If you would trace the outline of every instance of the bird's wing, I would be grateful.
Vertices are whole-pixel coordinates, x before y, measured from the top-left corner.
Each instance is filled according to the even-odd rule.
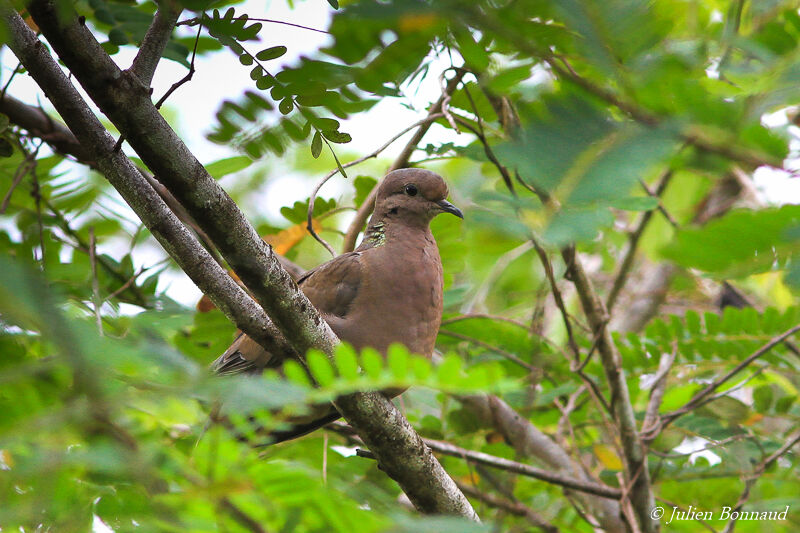
[[[325,315],[341,317],[346,316],[361,286],[363,265],[360,252],[351,252],[337,257],[332,260],[302,274],[297,281],[303,291],[315,306]],[[240,333],[230,347],[210,366],[214,373],[225,375],[245,373],[257,373],[270,366],[279,365],[280,361],[274,361],[270,354],[247,335]]]
[[[307,272],[299,278],[298,283],[303,292],[317,309],[325,315],[331,315],[342,318],[348,314],[362,284],[363,263],[362,252],[351,252],[337,257]]]
[[[216,374],[223,375],[229,375],[247,373],[259,373],[265,368],[269,366],[272,359],[271,354],[268,352],[256,342],[244,333],[239,332],[238,336],[228,349],[210,365],[211,370]]]

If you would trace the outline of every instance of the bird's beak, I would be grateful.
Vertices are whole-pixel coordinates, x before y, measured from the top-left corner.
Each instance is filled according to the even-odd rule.
[[[446,200],[441,200],[436,203],[443,212],[449,213],[454,215],[462,219],[464,218],[462,211],[455,206],[451,203]]]

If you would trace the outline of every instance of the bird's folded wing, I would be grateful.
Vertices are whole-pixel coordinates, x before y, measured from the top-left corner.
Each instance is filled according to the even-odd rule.
[[[272,360],[271,354],[252,339],[240,331],[236,339],[227,350],[210,365],[212,372],[219,375],[230,375],[246,373],[255,373],[260,372],[265,368],[269,366],[274,366],[279,363]]]
[[[333,316],[344,318],[348,313],[361,285],[363,264],[361,252],[352,252],[337,257],[326,263],[301,275],[298,280],[298,284],[306,295],[323,315]],[[247,335],[241,333],[231,345],[211,366],[212,372],[222,375],[259,372],[268,367],[276,367],[282,364]]]
[[[298,281],[299,286],[315,307],[324,315],[329,315],[344,318],[349,312],[362,284],[364,265],[363,252],[351,252],[337,257],[326,263],[305,273]]]

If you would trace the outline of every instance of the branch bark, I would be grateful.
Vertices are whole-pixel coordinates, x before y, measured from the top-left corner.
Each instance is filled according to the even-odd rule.
[[[158,64],[174,29],[178,18],[182,10],[177,3],[173,3],[172,0],[164,0],[159,3],[159,8],[150,27],[144,37],[130,68],[133,73],[137,75],[143,86],[149,87]]]
[[[611,337],[608,325],[609,318],[604,304],[597,294],[573,246],[562,249],[562,255],[579,297],[581,305],[597,341],[597,347],[611,393],[611,406],[615,421],[619,431],[623,451],[627,477],[626,481],[631,483],[630,499],[642,531],[648,533],[658,531],[659,523],[650,516],[655,503],[651,486],[646,453],[639,434],[620,355]]]
[[[149,92],[133,73],[119,69],[73,12],[64,13],[65,8],[46,0],[35,0],[27,8],[51,45],[94,101],[120,131],[150,169],[201,226],[264,309],[259,308],[206,253],[122,154],[115,150],[112,141],[41,44],[7,2],[2,0],[0,10],[12,30],[13,50],[46,92],[82,144],[93,149],[97,163],[158,239],[201,289],[214,295],[216,305],[265,348],[286,354],[290,346],[302,354],[312,347],[331,353],[338,339],[283,268],[271,248],[258,235],[229,196],[218,185],[161,116],[149,97]],[[470,504],[403,417],[386,398],[377,393],[359,393],[342,398],[336,405],[348,420],[352,420],[392,478],[398,482],[415,506],[424,512],[461,515],[473,520],[479,520]],[[241,306],[233,307],[218,292],[224,285]],[[264,310],[273,318],[277,333]],[[57,87],[72,95],[69,99]],[[398,426],[387,427],[389,420]]]

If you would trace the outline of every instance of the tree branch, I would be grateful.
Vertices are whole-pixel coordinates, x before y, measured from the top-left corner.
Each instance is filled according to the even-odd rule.
[[[551,469],[560,474],[573,476],[582,481],[591,481],[581,466],[570,457],[566,451],[529,421],[518,413],[500,398],[492,395],[472,395],[458,397],[459,401],[468,408],[484,423],[492,426],[506,439],[520,456],[534,458]],[[597,519],[603,528],[609,532],[625,532],[626,528],[620,518],[620,507],[615,501],[581,492],[574,493]]]
[[[264,312],[228,275],[199,244],[156,193],[133,164],[123,153],[114,151],[114,141],[85,103],[46,49],[12,8],[4,2],[0,4],[0,11],[9,28],[9,45],[53,103],[61,115],[77,134],[77,139],[90,158],[147,226],[153,235],[199,287],[211,296],[217,306],[243,330],[279,353],[293,354]]]
[[[625,462],[627,479],[631,483],[630,498],[640,526],[645,533],[657,532],[658,524],[651,516],[654,501],[647,463],[647,456],[640,438],[619,352],[611,337],[608,325],[609,318],[604,304],[597,294],[573,246],[562,249],[562,255],[581,302],[582,307],[597,340],[597,347],[611,393],[611,407],[619,431]]]
[[[257,234],[240,210],[177,136],[151,102],[148,91],[131,72],[121,72],[75,15],[47,0],[35,0],[27,8],[53,48],[87,92],[121,132],[140,157],[200,225],[277,326],[278,333],[264,313],[186,231],[150,186],[140,177],[126,157],[113,150],[113,143],[77,95],[67,102],[53,88],[51,76],[60,76],[66,82],[62,72],[13,9],[2,0],[3,15],[14,29],[15,52],[54,102],[61,102],[56,106],[83,144],[91,144],[101,168],[159,240],[201,289],[214,295],[216,305],[258,342],[275,354],[287,356],[289,345],[301,354],[313,347],[331,353],[338,339],[283,268],[271,248]],[[359,393],[336,399],[337,408],[356,426],[389,475],[398,482],[417,508],[428,513],[457,514],[477,521],[474,510],[408,423],[387,399],[378,393]],[[216,291],[223,286],[239,299],[235,308]],[[93,131],[83,131],[88,120]],[[250,314],[242,308],[245,304],[252,309]],[[287,339],[288,345],[277,339]]]
[[[613,285],[606,299],[606,307],[610,314],[626,281],[635,256],[639,241],[652,217],[655,211],[654,209],[643,213],[636,227],[628,236],[628,246],[617,274],[614,279]],[[663,173],[653,194],[654,197],[658,198],[660,203],[660,198],[669,182],[672,176],[672,170],[669,169]]]
[[[174,29],[182,8],[171,0],[162,0],[151,24],[146,33],[130,68],[133,73],[138,77],[143,86],[150,87],[155,71]]]
[[[425,439],[426,444],[433,450],[442,454],[460,458],[476,463],[504,470],[544,481],[567,488],[611,499],[619,499],[622,495],[622,490],[592,481],[580,480],[544,469],[537,468],[532,466],[483,453],[465,449],[446,442]]]
[[[55,152],[65,155],[71,155],[79,161],[96,169],[96,163],[90,160],[88,154],[69,129],[59,122],[55,121],[42,109],[25,103],[9,95],[4,95],[0,100],[0,112],[8,116],[11,123],[15,124],[28,132],[31,136],[40,138],[48,144]]]
[[[88,166],[94,170],[99,171],[97,164],[89,155],[69,129],[51,117],[42,109],[25,103],[7,95],[0,100],[0,113],[6,114],[11,122],[26,130],[30,136],[41,138],[56,152],[66,156],[72,156],[79,162]],[[210,239],[168,190],[147,171],[139,169],[141,173],[183,223],[190,227],[198,236],[206,248],[219,263],[217,251]]]
[[[525,505],[518,501],[514,501],[499,497],[492,494],[481,491],[474,487],[463,483],[457,483],[460,490],[468,496],[475,498],[488,505],[505,511],[516,516],[523,517],[534,526],[548,533],[558,533],[559,529],[551,524],[543,517]]]
[[[579,480],[572,477],[492,455],[462,448],[450,443],[427,438],[423,441],[432,450],[438,453],[529,477],[571,489],[614,500],[622,497],[621,489],[588,480]],[[326,427],[343,434],[353,437],[352,430],[340,422],[334,422]],[[363,457],[374,458],[372,453],[358,453]],[[359,442],[357,438],[353,438],[354,442]]]

